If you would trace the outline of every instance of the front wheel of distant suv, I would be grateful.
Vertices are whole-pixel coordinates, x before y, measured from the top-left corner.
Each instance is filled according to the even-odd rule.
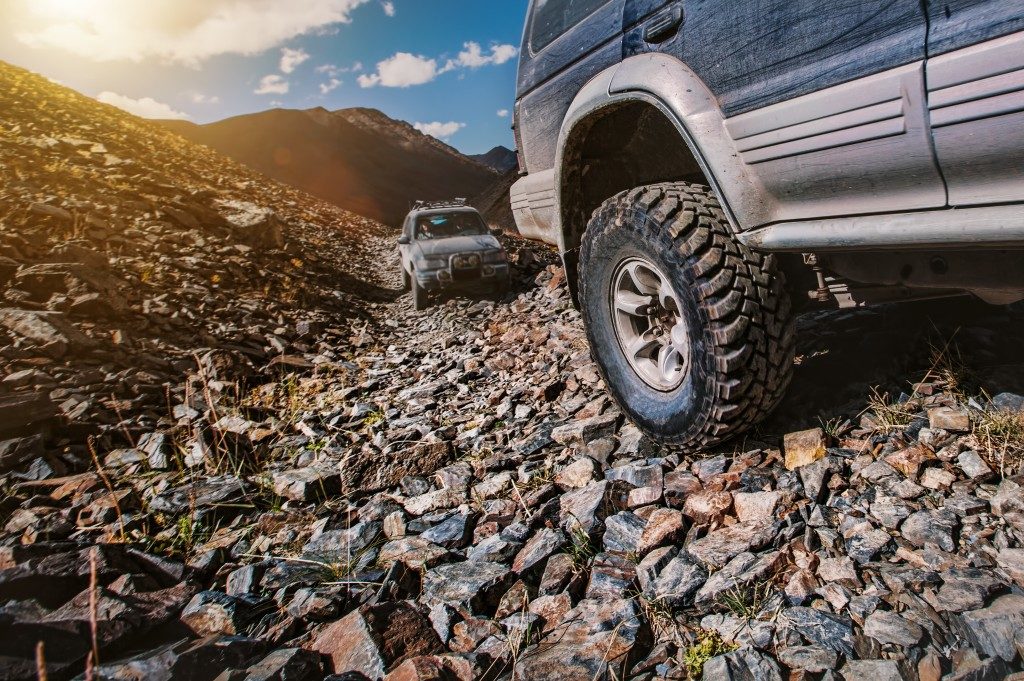
[[[493,293],[496,298],[501,299],[508,295],[511,285],[510,279],[506,276],[493,284]]]
[[[706,187],[683,182],[642,187],[617,194],[595,211],[584,234],[579,263],[580,301],[591,351],[612,396],[634,423],[651,438],[697,451],[733,437],[765,417],[778,404],[792,375],[794,342],[790,303],[774,256],[752,252],[736,240],[715,195]]]
[[[409,272],[405,269],[404,265],[400,265],[401,275],[401,279],[402,291],[409,291],[411,283]]]
[[[414,272],[410,277],[412,294],[414,309],[418,311],[422,311],[428,307],[428,296],[427,291],[420,286]]]

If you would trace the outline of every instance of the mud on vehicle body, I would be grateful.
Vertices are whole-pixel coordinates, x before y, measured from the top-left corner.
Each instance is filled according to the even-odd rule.
[[[403,288],[411,289],[415,309],[422,310],[428,307],[430,296],[444,290],[502,295],[507,291],[509,284],[509,268],[507,254],[476,209],[465,205],[463,199],[449,202],[418,202],[404,220],[402,234],[399,239],[400,264]]]
[[[514,122],[521,175],[510,194],[519,233],[559,247],[573,297],[583,312],[591,347],[612,395],[648,436],[697,449],[720,442],[759,421],[780,401],[792,371],[794,311],[809,305],[851,306],[969,293],[996,305],[1024,299],[1024,16],[1016,3],[993,0],[863,0],[830,12],[813,0],[711,2],[695,0],[533,0],[528,12],[520,60]]]

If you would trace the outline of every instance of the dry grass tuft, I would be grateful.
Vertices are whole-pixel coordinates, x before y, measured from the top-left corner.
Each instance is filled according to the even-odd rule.
[[[977,414],[974,435],[985,449],[991,464],[995,465],[1004,477],[1020,469],[1024,464],[1024,412],[1017,411],[990,409]]]
[[[868,407],[864,412],[871,412],[876,423],[876,429],[885,432],[902,429],[908,425],[914,417],[914,410],[911,402],[897,402],[891,399],[888,393],[881,393],[877,388],[873,388],[872,393],[868,401]]]

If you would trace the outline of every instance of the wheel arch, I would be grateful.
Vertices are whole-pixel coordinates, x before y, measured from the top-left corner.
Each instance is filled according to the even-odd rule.
[[[660,53],[633,56],[595,76],[580,90],[566,114],[558,139],[554,181],[557,243],[565,265],[567,282],[575,302],[578,290],[576,267],[579,246],[592,210],[619,191],[646,184],[679,180],[704,183],[714,188],[734,232],[759,223],[770,208],[756,179],[741,161],[724,123],[724,117],[710,89],[680,60]],[[667,145],[666,137],[675,142]]]

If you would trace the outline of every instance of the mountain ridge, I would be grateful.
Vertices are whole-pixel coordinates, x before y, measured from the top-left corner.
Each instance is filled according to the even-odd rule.
[[[378,110],[360,107],[330,111],[320,106],[309,109],[274,109],[236,116],[207,124],[162,120],[154,121],[191,141],[205,145],[272,178],[304,190],[335,205],[395,227],[401,221],[413,200],[478,195],[498,179],[497,171],[465,155],[441,141],[418,131],[409,123],[392,119]]]

